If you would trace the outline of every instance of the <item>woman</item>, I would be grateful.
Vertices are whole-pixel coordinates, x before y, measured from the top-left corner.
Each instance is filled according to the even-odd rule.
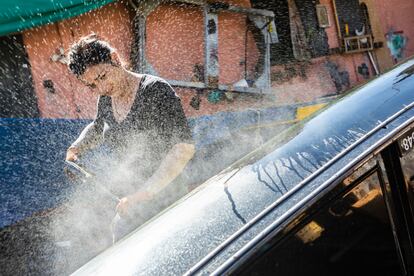
[[[99,95],[96,119],[84,129],[77,140],[68,149],[66,159],[70,161],[77,160],[78,156],[101,143],[107,144],[116,154],[116,165],[108,169],[111,173],[110,181],[115,191],[121,198],[116,210],[123,216],[138,208],[142,217],[142,209],[140,205],[158,205],[165,200],[165,196],[172,196],[168,186],[182,171],[194,154],[195,150],[190,131],[180,100],[170,85],[164,80],[154,76],[134,73],[124,68],[115,50],[95,35],[91,35],[81,39],[71,47],[69,55],[69,69],[82,83],[90,88],[93,93]],[[133,215],[129,223],[132,228],[143,222]],[[143,219],[148,219],[146,214]]]

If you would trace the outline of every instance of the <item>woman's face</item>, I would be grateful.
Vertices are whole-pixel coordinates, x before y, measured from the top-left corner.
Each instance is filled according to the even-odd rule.
[[[95,93],[99,95],[107,96],[111,96],[114,92],[116,88],[115,89],[115,85],[117,78],[117,71],[120,68],[111,64],[99,64],[88,67],[83,74],[78,77],[78,78],[83,84],[87,86]]]

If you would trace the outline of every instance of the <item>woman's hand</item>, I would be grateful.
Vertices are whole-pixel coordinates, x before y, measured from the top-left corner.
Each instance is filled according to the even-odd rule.
[[[121,217],[125,217],[126,216],[131,205],[131,200],[127,197],[125,197],[120,200],[116,207],[116,211]]]
[[[66,155],[66,160],[69,161],[77,161],[79,153],[79,149],[75,147],[72,146],[68,148]]]
[[[126,216],[128,213],[130,208],[137,204],[141,203],[139,202],[147,201],[151,199],[151,197],[148,193],[143,191],[144,192],[138,192],[132,195],[125,197],[122,198],[116,207],[116,211],[118,212],[120,216]]]

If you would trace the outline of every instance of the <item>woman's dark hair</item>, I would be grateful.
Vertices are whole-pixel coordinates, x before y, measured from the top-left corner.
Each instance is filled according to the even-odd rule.
[[[108,43],[99,39],[94,33],[85,37],[81,38],[78,42],[71,46],[68,56],[68,66],[72,73],[78,76],[82,75],[89,66],[104,63],[112,63],[111,54],[115,50],[110,47]]]

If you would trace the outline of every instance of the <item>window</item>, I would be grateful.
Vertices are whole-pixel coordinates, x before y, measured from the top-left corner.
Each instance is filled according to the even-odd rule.
[[[349,36],[356,36],[359,31],[363,28],[365,21],[364,17],[363,17],[360,9],[360,5],[358,0],[335,0],[336,12],[336,16],[338,17],[338,21],[340,26],[341,35],[344,37]]]
[[[303,23],[310,53],[312,58],[328,55],[329,49],[328,40],[327,35],[324,28],[320,28],[317,16],[316,5],[320,1],[308,0],[295,0],[297,8]]]
[[[341,190],[340,195],[330,202],[312,217],[296,227],[295,231],[283,239],[260,257],[249,269],[245,274],[256,275],[266,275],[270,273],[282,275],[398,275],[400,271],[399,261],[382,188],[384,185],[381,177],[381,173],[375,165],[368,170],[365,166],[343,181],[337,189]]]

